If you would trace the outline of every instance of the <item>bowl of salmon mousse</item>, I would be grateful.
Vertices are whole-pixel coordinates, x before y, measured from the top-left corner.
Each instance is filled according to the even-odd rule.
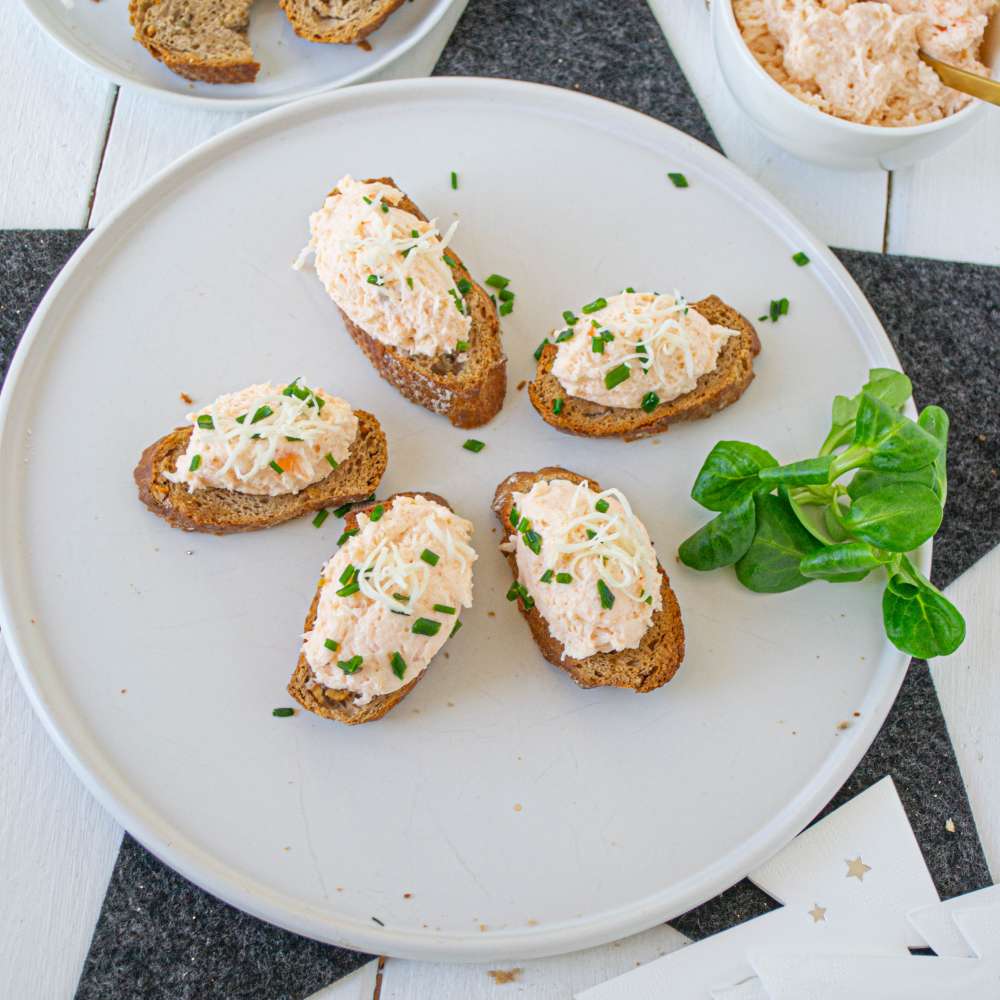
[[[858,169],[893,169],[906,166],[942,150],[969,130],[983,114],[1000,112],[945,85],[919,55],[921,51],[946,63],[995,79],[1000,78],[1000,0],[714,0],[711,5],[712,35],[723,78],[738,105],[768,138],[797,157],[828,166]]]

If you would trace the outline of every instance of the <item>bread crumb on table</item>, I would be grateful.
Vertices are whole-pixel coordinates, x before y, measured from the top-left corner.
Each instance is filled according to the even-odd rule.
[[[523,808],[522,804],[520,803],[515,803],[513,807],[514,811],[517,812],[521,812]]]
[[[952,818],[949,818],[945,823],[945,830],[949,833],[956,833],[956,826]]]
[[[357,47],[363,51],[368,52],[373,51],[373,46],[367,39],[363,39],[357,43]]]
[[[522,391],[527,384],[527,380],[522,379],[516,386],[517,391]]]
[[[193,404],[193,400],[191,396],[185,392],[181,392],[179,395],[180,400],[186,404],[189,405]]]
[[[495,984],[499,985],[508,984],[517,981],[523,971],[520,967],[508,970],[489,970],[488,975],[493,979]]]

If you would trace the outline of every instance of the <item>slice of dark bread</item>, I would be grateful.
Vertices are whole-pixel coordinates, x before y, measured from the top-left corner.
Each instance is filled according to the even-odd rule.
[[[652,691],[667,683],[676,673],[684,657],[685,647],[684,630],[679,606],[664,569],[660,564],[662,609],[654,613],[651,624],[637,648],[608,653],[598,653],[583,659],[563,658],[563,645],[550,634],[548,623],[535,606],[527,610],[521,597],[517,598],[518,607],[528,623],[534,639],[545,659],[569,674],[579,686],[586,688],[605,686],[628,688],[641,693]],[[534,472],[519,472],[511,474],[497,487],[493,502],[493,509],[502,527],[504,541],[513,540],[514,529],[509,521],[515,492],[526,493],[540,480],[563,479],[576,484],[586,480],[596,493],[602,489],[596,481],[554,465]],[[515,580],[519,577],[515,553],[504,553]]]
[[[708,417],[739,399],[754,378],[753,361],[761,346],[755,329],[745,317],[713,295],[689,305],[711,323],[739,331],[739,336],[728,339],[720,352],[716,369],[700,378],[692,391],[658,406],[648,413],[640,408],[610,407],[568,395],[551,371],[558,351],[554,344],[546,344],[541,354],[534,379],[528,386],[531,403],[545,421],[560,431],[588,437],[621,437],[632,440],[664,432],[672,423]],[[560,414],[553,413],[554,400],[564,399]]]
[[[366,499],[374,492],[384,473],[388,458],[386,438],[376,418],[365,411],[355,410],[359,423],[357,436],[346,459],[326,477],[297,493],[270,497],[214,488],[190,491],[185,483],[173,483],[162,476],[165,471],[174,471],[178,459],[186,450],[192,430],[190,425],[174,430],[145,449],[133,473],[140,500],[153,512],[175,527],[219,535],[267,528],[318,510]]]
[[[300,652],[297,663],[287,688],[290,695],[307,710],[325,718],[352,725],[374,721],[383,717],[388,711],[405,698],[429,669],[429,665],[408,683],[398,690],[375,697],[365,706],[355,706],[351,691],[327,688],[317,681],[304,654]],[[434,493],[422,491],[397,493],[377,503],[388,509],[398,496],[413,497],[419,495],[452,509],[446,500]],[[368,511],[377,504],[373,501],[356,508],[345,517],[345,531],[358,529],[358,514]],[[323,584],[322,580],[316,591],[304,624],[304,633],[311,630],[316,616]]]
[[[280,0],[280,5],[291,23],[296,34],[312,42],[349,44],[361,41],[377,29],[397,9],[401,6],[404,0]]]
[[[245,83],[254,81],[259,69],[248,38],[249,17],[252,0],[130,0],[129,13],[136,40],[175,73],[187,79],[213,83]]]
[[[453,248],[449,245],[447,253],[457,263],[453,270],[457,281],[466,278],[472,286],[463,298],[472,318],[468,341],[471,346],[462,363],[454,353],[430,357],[409,354],[376,339],[354,324],[344,312],[340,312],[349,333],[382,377],[395,386],[407,399],[436,413],[446,415],[454,426],[464,428],[477,427],[491,420],[502,407],[506,390],[506,359],[503,349],[497,312],[488,294],[474,280]],[[426,218],[405,194],[397,206],[426,222]],[[363,183],[382,183],[397,187],[391,178],[380,178]]]

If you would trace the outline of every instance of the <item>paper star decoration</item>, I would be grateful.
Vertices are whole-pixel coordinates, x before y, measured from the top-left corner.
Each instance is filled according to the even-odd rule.
[[[844,859],[848,869],[845,877],[856,877],[859,882],[862,882],[866,873],[872,870],[870,866],[866,865],[862,860],[860,856],[852,860]]]
[[[817,923],[825,921],[826,908],[821,906],[817,903],[815,903],[813,909],[808,911],[809,915],[812,917],[814,922]]]

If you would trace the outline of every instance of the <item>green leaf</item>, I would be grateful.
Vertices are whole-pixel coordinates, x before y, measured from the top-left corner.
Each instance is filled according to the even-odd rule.
[[[933,536],[940,525],[943,513],[940,501],[932,489],[918,483],[903,482],[889,484],[860,497],[839,517],[843,527],[851,534],[881,548],[896,552],[909,552]]]
[[[848,541],[840,544],[826,546],[811,553],[802,559],[799,569],[802,575],[811,578],[833,580],[845,577],[861,580],[870,570],[885,564],[891,558],[886,554],[880,553],[867,543],[862,541]]]
[[[918,418],[918,425],[934,437],[940,443],[940,452],[932,464],[933,482],[933,487],[940,498],[943,507],[947,498],[947,445],[950,421],[946,412],[940,406],[932,405],[923,409]]]
[[[926,659],[953,653],[965,639],[966,627],[964,619],[956,607],[934,588],[918,577],[916,585],[897,573],[890,580],[884,592],[882,604],[884,624],[887,636],[897,648],[918,658]]]
[[[907,472],[882,472],[866,469],[859,469],[847,486],[847,492],[852,500],[856,500],[883,487],[896,483],[913,482],[932,488],[934,483],[934,474],[932,465],[923,468]]]
[[[682,543],[678,551],[681,560],[685,565],[700,571],[707,571],[735,563],[748,549],[753,539],[755,530],[755,513],[753,497],[747,497],[743,502],[719,514]]]
[[[707,457],[697,477],[691,493],[693,500],[710,510],[721,511],[737,505],[761,487],[757,476],[761,469],[778,466],[778,462],[766,451],[752,444],[735,441],[719,441]]]
[[[801,525],[786,498],[767,494],[759,494],[755,496],[756,514],[756,533],[748,550],[736,564],[737,577],[744,586],[753,591],[761,593],[774,593],[787,591],[811,582],[798,571],[802,559],[822,545]]]
[[[831,541],[815,522],[804,507],[794,498],[787,486],[783,485],[779,487],[779,494],[788,502],[791,509],[802,526],[822,544],[827,544]]]
[[[824,508],[823,512],[824,518],[824,525],[831,539],[837,542],[846,540],[848,537],[847,533],[835,514],[835,509],[839,508],[838,502],[834,500]]]
[[[833,459],[831,455],[807,459],[786,465],[761,469],[758,476],[761,483],[770,487],[781,485],[790,487],[814,485],[825,485],[829,483],[830,469]]]
[[[912,382],[905,374],[892,369],[876,368],[869,371],[869,379],[862,389],[862,393],[866,392],[898,411],[912,395]]]
[[[931,464],[941,453],[941,444],[934,436],[898,412],[886,403],[867,392],[863,392],[856,421],[854,443],[868,448],[871,454],[866,464],[879,471],[912,471]]]

